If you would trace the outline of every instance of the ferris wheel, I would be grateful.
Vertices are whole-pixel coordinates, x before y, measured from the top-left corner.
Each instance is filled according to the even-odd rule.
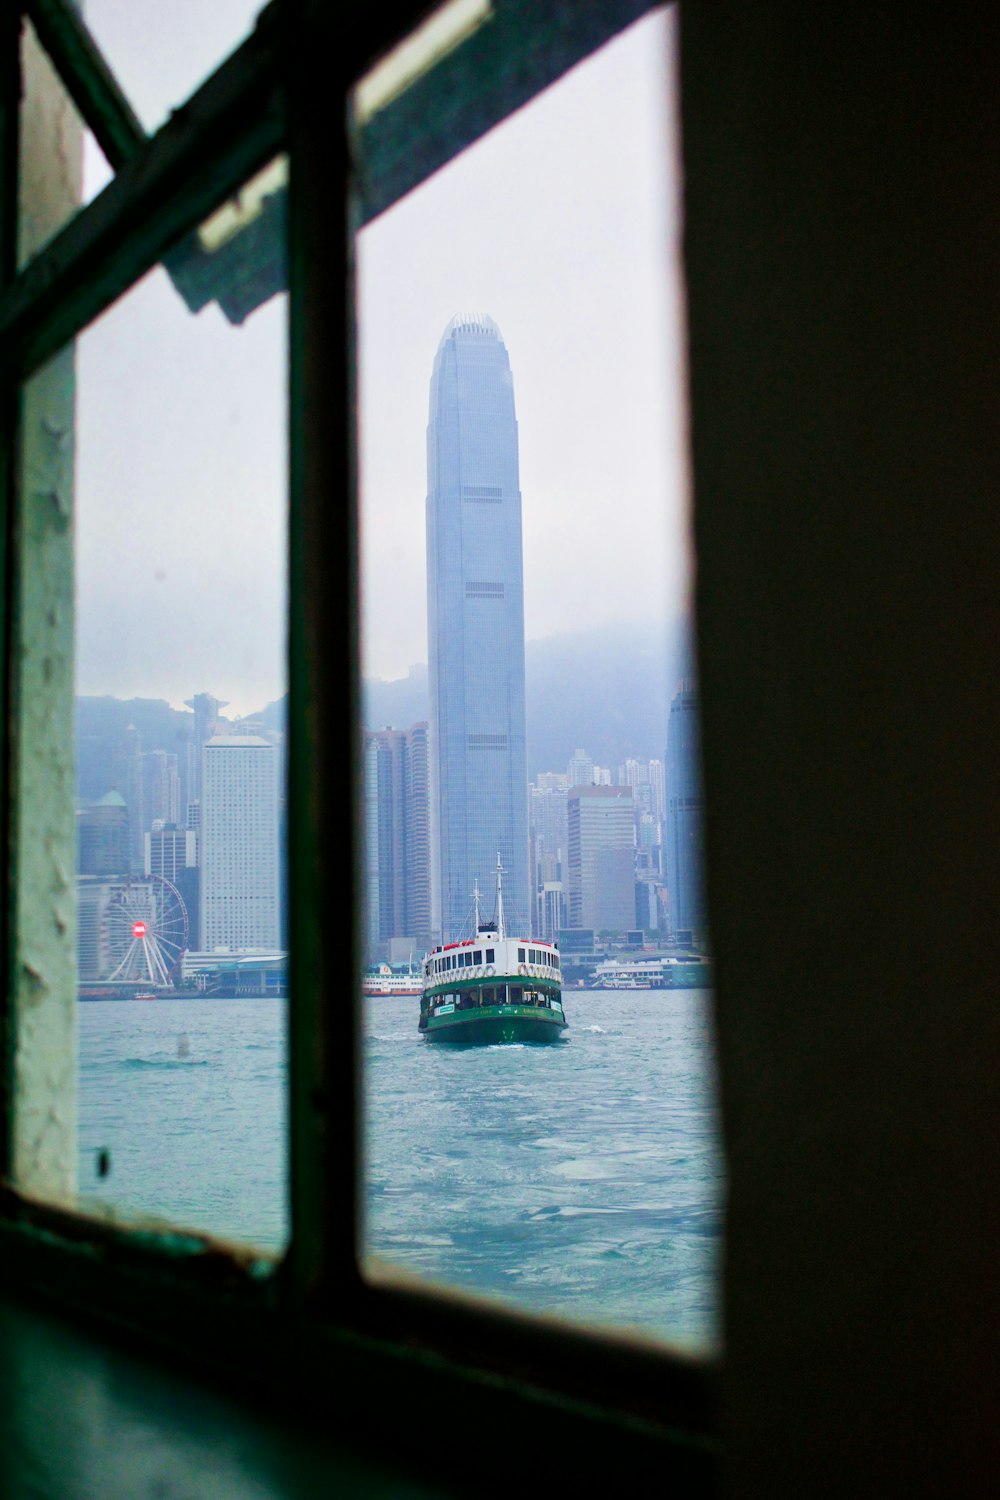
[[[108,906],[105,918],[106,951],[111,967],[108,980],[134,981],[161,986],[172,986],[183,953],[187,946],[189,929],[188,914],[180,893],[170,881],[158,875],[130,878],[119,890]]]

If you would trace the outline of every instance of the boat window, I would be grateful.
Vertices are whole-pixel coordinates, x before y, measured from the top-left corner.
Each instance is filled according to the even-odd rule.
[[[486,963],[490,964],[494,963],[495,957],[495,950],[489,947],[486,951]]]
[[[353,1008],[342,1003],[341,989],[330,981],[330,967],[323,959],[326,948],[309,948],[331,909],[320,902],[321,879],[315,878],[331,834],[330,804],[318,792],[319,780],[352,788],[360,766],[352,762],[354,734],[339,735],[339,719],[344,705],[356,701],[354,670],[339,659],[339,652],[316,649],[328,643],[321,626],[335,642],[343,622],[327,615],[323,589],[310,569],[310,559],[322,558],[326,567],[351,554],[351,562],[338,575],[340,587],[329,592],[350,599],[354,533],[349,519],[350,505],[328,507],[328,492],[317,497],[317,477],[339,471],[334,433],[345,408],[344,393],[337,380],[338,361],[345,342],[344,331],[331,308],[344,306],[344,297],[323,297],[315,281],[316,243],[333,248],[322,274],[339,285],[345,268],[336,260],[342,237],[323,230],[324,214],[312,214],[308,202],[299,201],[300,218],[297,222],[301,255],[296,257],[289,367],[306,398],[281,402],[284,361],[273,357],[283,335],[275,335],[265,357],[246,360],[247,369],[237,373],[253,383],[276,368],[279,400],[260,402],[261,421],[252,398],[261,394],[255,389],[221,412],[215,403],[232,389],[243,389],[226,370],[219,376],[210,407],[205,405],[217,429],[215,437],[226,448],[226,424],[237,427],[234,435],[241,450],[226,463],[227,472],[222,476],[223,493],[205,499],[205,526],[201,518],[183,531],[188,535],[188,553],[180,565],[170,550],[170,514],[189,495],[201,494],[202,443],[171,444],[170,425],[175,413],[156,397],[161,390],[160,372],[148,369],[151,347],[157,357],[175,368],[192,358],[180,346],[201,347],[201,340],[224,342],[231,339],[241,346],[268,343],[261,330],[267,325],[274,336],[274,324],[284,319],[284,299],[279,293],[285,277],[283,246],[285,221],[283,162],[275,161],[265,169],[263,184],[245,174],[267,161],[268,154],[281,150],[285,127],[282,90],[287,85],[284,51],[279,57],[270,41],[266,24],[248,51],[249,62],[238,58],[234,82],[222,80],[245,106],[253,96],[240,80],[260,75],[269,89],[266,106],[255,112],[247,108],[237,117],[248,122],[248,142],[228,144],[239,128],[227,125],[210,132],[203,121],[219,125],[219,100],[230,97],[209,87],[207,112],[186,111],[149,147],[148,159],[161,175],[122,172],[115,184],[105,220],[84,209],[75,226],[83,225],[83,239],[67,241],[63,260],[49,261],[35,267],[44,273],[55,270],[52,282],[46,283],[44,299],[30,282],[14,288],[13,312],[4,326],[15,330],[11,342],[4,347],[7,398],[13,394],[12,383],[23,386],[27,483],[23,486],[27,508],[16,513],[10,535],[19,550],[8,559],[8,573],[16,580],[16,612],[6,625],[17,673],[13,694],[8,691],[7,722],[17,715],[12,753],[4,754],[4,769],[13,770],[12,816],[7,816],[18,860],[18,894],[23,909],[14,914],[10,970],[24,992],[11,999],[13,1045],[7,1049],[13,1057],[17,1051],[17,1099],[8,1101],[15,1158],[39,1118],[63,1134],[62,1151],[73,1139],[75,1112],[71,1076],[75,1058],[74,1036],[78,1013],[70,960],[61,967],[57,949],[69,950],[72,923],[52,890],[65,891],[68,877],[72,886],[70,835],[62,851],[49,839],[48,814],[66,813],[64,833],[73,822],[68,790],[73,778],[69,762],[73,691],[66,670],[72,671],[73,654],[61,632],[72,630],[73,589],[70,563],[74,526],[70,469],[73,463],[73,376],[70,367],[75,353],[80,361],[78,458],[80,476],[103,461],[112,469],[118,450],[137,452],[138,432],[148,445],[135,469],[140,504],[132,517],[133,475],[119,462],[109,496],[118,501],[116,514],[108,517],[105,541],[110,559],[118,561],[118,575],[106,600],[101,600],[92,585],[80,586],[80,631],[92,630],[103,605],[118,610],[120,640],[112,641],[113,626],[107,626],[106,639],[131,659],[126,617],[147,624],[133,608],[136,588],[146,590],[146,607],[159,620],[160,595],[176,597],[172,591],[185,568],[190,576],[179,581],[201,585],[199,608],[162,621],[162,634],[156,643],[157,662],[144,664],[157,672],[174,659],[179,643],[188,648],[184,625],[204,618],[202,603],[213,612],[225,602],[239,613],[246,599],[258,595],[272,602],[276,594],[272,573],[280,579],[284,571],[284,537],[263,561],[260,574],[243,547],[265,542],[283,503],[286,479],[273,459],[288,446],[293,454],[291,533],[296,544],[290,549],[295,587],[291,604],[292,648],[289,652],[294,687],[291,695],[292,731],[288,742],[293,760],[291,807],[285,807],[283,683],[276,683],[274,700],[260,701],[250,682],[240,680],[240,696],[231,696],[227,704],[214,695],[233,691],[227,682],[197,681],[182,685],[192,700],[174,701],[174,689],[163,700],[168,710],[203,717],[193,739],[179,741],[177,750],[143,739],[143,725],[133,722],[135,737],[120,759],[117,774],[125,782],[132,772],[130,794],[146,808],[153,805],[155,795],[172,812],[176,787],[170,756],[187,758],[191,775],[197,765],[198,736],[207,725],[222,726],[239,732],[210,739],[240,739],[239,746],[214,746],[241,754],[261,748],[250,742],[261,739],[271,746],[274,780],[252,792],[236,776],[232,786],[233,826],[248,824],[274,791],[282,830],[287,818],[295,830],[296,868],[290,873],[298,908],[292,903],[292,919],[298,935],[308,941],[296,951],[299,964],[292,1040],[287,1059],[272,1034],[262,1039],[269,1059],[280,1058],[279,1079],[288,1073],[298,1121],[290,1150],[295,1163],[287,1185],[282,1121],[249,1167],[267,1179],[266,1191],[282,1195],[287,1187],[294,1199],[296,1252],[274,1291],[274,1304],[287,1309],[286,1290],[297,1304],[307,1286],[311,1296],[318,1286],[324,1307],[333,1306],[335,1318],[344,1306],[330,1293],[331,1267],[351,1267],[356,1242],[353,1192],[353,1163],[362,1159],[360,1196],[372,1189],[376,1172],[388,1189],[383,1195],[369,1191],[365,1249],[390,1253],[427,1276],[463,1281],[471,1292],[486,1290],[474,1263],[461,1265],[458,1238],[451,1241],[457,1253],[450,1259],[439,1252],[449,1235],[427,1235],[428,1193],[435,1190],[428,1173],[420,1174],[435,1155],[405,1146],[405,1158],[392,1157],[392,1118],[406,1118],[407,1112],[398,1109],[404,1048],[384,1045],[381,1024],[389,1017],[389,1028],[404,1014],[398,998],[366,1000],[358,1024],[375,1028],[366,1088],[367,1152],[355,1156]],[[669,137],[669,125],[658,114],[650,125],[632,114],[623,119],[623,103],[631,104],[634,62],[622,62],[622,47],[634,46],[626,35],[591,62],[605,70],[610,59],[612,74],[618,74],[618,89],[607,83],[598,83],[598,109],[587,104],[580,108],[579,84],[592,65],[586,62],[563,81],[570,91],[569,112],[564,112],[555,90],[530,104],[478,147],[459,157],[406,199],[396,180],[389,185],[386,170],[387,151],[367,138],[361,156],[368,227],[360,235],[357,246],[361,272],[357,315],[362,336],[358,376],[363,419],[361,423],[361,484],[366,495],[393,490],[397,476],[377,467],[395,462],[376,435],[381,423],[368,421],[374,410],[369,398],[384,375],[387,364],[395,368],[401,399],[410,383],[407,372],[420,363],[423,412],[418,415],[416,446],[421,449],[426,425],[427,343],[407,323],[411,310],[401,287],[386,298],[378,287],[379,265],[388,266],[390,275],[409,261],[420,237],[412,233],[411,213],[426,214],[431,204],[430,221],[442,218],[434,207],[435,196],[444,190],[454,207],[453,225],[460,232],[467,204],[474,210],[475,192],[467,196],[469,166],[499,153],[499,177],[493,168],[485,175],[487,201],[504,200],[509,213],[466,216],[465,229],[477,220],[489,226],[503,261],[504,276],[490,278],[481,243],[468,245],[449,262],[448,307],[442,316],[438,297],[425,297],[436,339],[447,320],[462,306],[492,304],[505,283],[513,288],[519,274],[531,279],[535,268],[523,259],[515,265],[518,238],[526,239],[521,226],[511,243],[506,226],[529,223],[539,206],[545,212],[554,181],[576,192],[574,173],[563,169],[579,159],[593,166],[615,164],[608,182],[588,178],[579,187],[579,198],[599,207],[599,221],[614,227],[614,243],[637,245],[667,220],[657,195],[642,188],[634,195],[646,220],[630,226],[630,203],[615,199],[615,177],[621,159],[631,160],[636,139]],[[538,507],[528,521],[525,586],[534,609],[532,642],[551,634],[577,576],[591,603],[602,600],[604,590],[593,586],[593,558],[566,559],[563,545],[565,514],[568,509],[575,525],[598,536],[594,550],[605,554],[610,535],[604,498],[609,486],[597,481],[592,488],[567,475],[563,489],[562,466],[579,446],[579,433],[599,424],[587,420],[604,403],[601,380],[577,387],[575,402],[566,402],[566,419],[552,423],[553,445],[547,456],[535,447],[535,461],[541,456],[539,483],[534,488],[546,508]],[[591,374],[614,363],[628,367],[635,323],[661,321],[655,283],[652,316],[648,304],[638,310],[626,298],[619,303],[620,287],[628,285],[629,277],[611,274],[598,278],[603,290],[612,294],[611,303],[589,305],[586,296],[573,307],[551,305],[545,287],[532,282],[535,305],[509,311],[499,304],[494,306],[511,348],[524,436],[522,463],[527,467],[534,437],[551,425],[534,417],[530,437],[526,398],[533,389],[536,401],[544,387],[559,388],[561,375],[550,366],[551,351],[565,345]],[[534,1184],[542,1173],[557,1205],[554,1223],[539,1224],[536,1245],[544,1243],[548,1255],[555,1242],[555,1255],[564,1263],[588,1261],[587,1243],[578,1239],[589,1222],[604,1222],[598,1215],[609,1213],[623,1242],[631,1234],[635,1201],[610,1203],[604,1197],[620,1165],[601,1131],[594,1132],[579,1157],[544,1155],[556,1137],[564,1136],[559,1091],[549,1085],[539,1101],[537,1150],[519,1152]],[[396,699],[404,727],[402,743],[379,738],[374,746],[365,774],[369,775],[364,812],[372,819],[366,833],[385,815],[387,790],[390,802],[402,788],[408,848],[423,850],[432,869],[419,787],[427,785],[426,701],[421,701],[423,656],[416,641],[421,617],[423,581],[411,561],[420,554],[406,543],[407,517],[399,513],[389,518],[389,529],[397,528],[402,550],[411,560],[398,575],[399,617],[404,619],[418,663],[412,673],[412,695]],[[442,941],[426,880],[398,880],[399,871],[375,865],[365,869],[370,919],[378,901],[380,912],[403,912],[403,919],[392,916],[390,930],[378,935],[379,959],[385,959],[397,976],[410,952],[411,960],[405,967],[411,971],[416,954]],[[233,935],[238,953],[208,955],[208,967],[189,951],[192,995],[210,985],[230,986],[238,997],[253,988],[254,998],[277,999],[283,977],[284,932],[272,952],[251,952],[256,940],[247,907],[237,915]],[[175,1047],[154,1055],[130,1051],[141,1006],[119,1007],[121,1052],[103,1060],[133,1068],[146,1082],[178,1096],[199,1066],[205,1071],[197,1077],[208,1084],[219,1057],[202,1058],[199,1039],[186,1030],[195,1002],[185,1001],[185,1029],[170,1038]],[[95,362],[90,350],[102,329],[113,328],[118,319],[140,326],[140,306],[154,289],[153,336],[129,354],[126,340],[119,350],[115,373],[123,403],[117,418],[95,383]],[[186,336],[156,336],[157,317],[173,293],[164,298],[165,276],[151,269],[173,242],[178,229],[193,230],[199,214],[213,210],[210,224],[183,247],[179,261],[171,254],[170,272],[174,289],[185,282],[184,297],[200,308],[197,318],[184,319]],[[563,289],[565,267],[588,236],[571,201],[557,203],[549,225],[550,238],[533,234],[549,275],[549,288]],[[568,1293],[558,1288],[559,1310],[582,1318],[601,1317],[607,1307],[613,1316],[634,1323],[637,1312],[626,1296],[588,1298],[586,1287]],[[484,1188],[473,1208],[476,1230],[499,1245],[514,1245],[507,1221],[491,1222],[488,1152],[477,1162],[473,1190]],[[511,735],[478,731],[468,739],[468,752],[479,760],[498,791],[503,788],[497,769],[511,752]],[[531,1266],[509,1263],[492,1267],[492,1284],[510,1286],[513,1296],[530,1308],[550,1305],[532,1291]],[[188,835],[198,838],[209,830],[200,823],[208,808],[189,806],[191,825],[171,829],[169,816],[149,820],[162,825],[143,829],[143,878],[145,878],[145,834],[175,833],[184,837],[161,842],[172,847],[178,862],[188,847]],[[323,147],[317,146],[315,119],[307,116],[295,137],[297,154],[293,183],[308,183],[310,171],[315,176],[315,154],[322,156]],[[101,1150],[85,1164],[98,1177],[99,1191],[116,1204],[115,1190],[122,1180],[122,1154]],[[169,149],[186,136],[206,147],[206,162],[184,183],[176,169],[171,178]],[[86,506],[96,504],[93,489],[89,500],[80,479],[80,551],[77,566],[94,565],[96,530]],[[230,534],[212,546],[190,545],[190,538],[211,535],[216,513],[236,495],[240,506]],[[155,457],[173,446],[163,459],[177,479],[176,492],[158,505],[148,472]],[[278,3],[270,11],[272,30],[275,19],[315,27],[323,6]],[[556,1055],[533,1064],[531,1049],[502,1051],[502,1066],[535,1069],[535,1077],[563,1056],[572,1064],[579,1051]],[[223,1183],[207,1225],[243,1234],[243,1225],[226,1216],[240,1211],[224,1200],[232,1184]],[[352,950],[350,907],[334,911],[334,928],[321,936],[346,953]],[[548,159],[537,162],[520,132],[532,112],[541,118]],[[379,553],[386,536],[376,516],[374,526],[364,525],[366,567],[374,560],[376,572],[385,566],[385,553]],[[371,651],[367,620],[365,629],[366,668],[371,658],[366,707],[377,702],[376,681],[391,682],[396,665],[380,678],[378,651]],[[425,1068],[411,1097],[418,1126],[440,1130],[441,1114],[422,1113],[429,1074]],[[16,1183],[59,1197],[73,1196],[68,1180],[55,1185],[23,1171],[16,1160]],[[519,910],[512,879],[508,914],[513,932],[533,929],[531,896]],[[255,647],[248,641],[229,641],[227,670],[234,662],[253,676]],[[190,1198],[158,1199],[159,1210],[196,1225],[202,1217],[190,1211]],[[409,396],[400,400],[400,462],[406,468],[412,455],[413,435],[405,409]],[[599,1050],[607,1030],[596,1021],[588,1028],[581,1017],[574,1018],[575,1037]],[[205,181],[234,192],[243,180],[239,200],[223,205],[201,202]],[[441,1077],[446,1069],[454,1069],[452,1077],[473,1077],[474,1064],[466,1066],[467,1059],[429,1057]],[[490,507],[494,539],[500,535],[501,520],[514,506],[514,494],[509,490],[495,497],[501,503]],[[80,767],[96,746],[81,708],[77,718]],[[514,1109],[519,1089],[481,1088],[479,1096],[491,1109],[500,1098]],[[426,289],[417,285],[438,254],[413,254],[413,284],[422,298]],[[246,1229],[256,1243],[279,1244],[284,1239],[284,1225],[277,1221],[271,1230]],[[639,1236],[645,1248],[663,1236],[659,1227],[639,1214]],[[562,335],[587,329],[587,340],[604,325],[603,350],[582,340],[576,345]],[[429,171],[421,151],[406,152],[402,172]],[[310,550],[307,543],[333,524],[337,545]],[[133,924],[131,938],[150,948],[148,919],[138,917]],[[454,972],[459,966],[456,955],[440,956],[428,972]],[[273,1070],[269,1075],[267,1118],[274,1118],[273,1099],[283,1104],[283,1090],[273,1090]],[[397,1203],[400,1209],[400,1233],[378,1216]],[[655,32],[642,34],[638,54],[658,53]],[[226,264],[225,286],[206,298],[202,294],[211,289],[212,275]],[[337,169],[312,186],[317,203],[328,191]],[[51,353],[78,330],[86,329],[72,352],[68,347],[64,355]],[[274,646],[279,656],[285,611],[277,609],[278,626],[267,650]],[[105,239],[87,242],[87,225],[109,225]],[[253,1088],[260,1056],[247,1060],[247,1074],[241,1081]],[[387,831],[383,852],[391,860],[399,822]],[[394,594],[392,567],[386,570],[386,587],[378,591],[389,602]],[[267,242],[279,251],[264,265],[256,252]],[[150,1131],[139,1129],[133,1134],[136,1148],[148,1148]],[[505,585],[504,598],[490,604],[490,617],[511,601],[509,588]],[[670,1294],[661,1299],[669,1327],[675,1324]],[[496,28],[507,25],[504,15],[515,7],[496,6]],[[629,1151],[629,1142],[621,1141],[621,1159],[627,1162],[643,1155]],[[43,852],[52,867],[44,871],[49,884],[43,888],[39,877]],[[211,1175],[202,1186],[207,1200],[219,1185]],[[33,967],[36,937],[45,973],[39,973]],[[171,1191],[199,1191],[199,1184],[171,1184]],[[81,672],[90,658],[82,640],[78,658]],[[658,475],[646,476],[642,484],[651,491],[657,491]],[[9,398],[4,422],[20,421]],[[657,87],[662,83],[662,59],[651,69]],[[193,391],[203,388],[201,371],[196,369],[191,379]],[[423,1042],[413,1048],[425,1063],[431,1051]],[[546,325],[543,338],[532,346],[532,328]],[[246,564],[235,584],[225,569]],[[33,344],[18,330],[34,321]],[[397,681],[407,681],[412,664],[400,665]],[[160,567],[155,554],[167,548],[169,567]],[[110,1109],[114,1105],[111,1090],[102,1092],[100,1102]],[[664,405],[657,391],[649,394],[649,405],[656,408]],[[397,718],[397,711],[376,716],[373,725]],[[492,578],[492,554],[478,570]],[[332,837],[338,838],[340,807],[335,808]],[[490,1147],[504,1150],[505,1141],[494,1132]],[[123,300],[105,314],[105,305],[119,292]],[[262,859],[271,890],[274,865]],[[53,1059],[61,1058],[65,1071],[55,1078]],[[411,1013],[405,1035],[417,1042]],[[620,140],[605,140],[606,130],[621,130]],[[411,472],[399,493],[413,493]],[[191,1130],[177,1130],[186,1151]],[[189,392],[181,391],[176,400],[190,408]],[[154,187],[147,203],[142,183],[153,181]],[[432,1327],[437,1300],[427,1299]],[[499,984],[493,993],[503,1001],[508,990]],[[448,235],[457,252],[463,234]],[[318,310],[321,338],[309,314]],[[527,838],[512,840],[515,848],[527,849]],[[62,369],[50,383],[46,378],[61,361]],[[235,1278],[243,1265],[225,1263]],[[590,1108],[585,1095],[582,1100],[581,1120]],[[43,1046],[31,1052],[44,1027]],[[141,688],[132,691],[128,701],[139,701]],[[115,727],[128,739],[129,723]],[[509,998],[520,1000],[522,989],[513,988]],[[677,225],[671,220],[667,238],[673,239]],[[177,1259],[176,1236],[170,1241],[171,1254]],[[597,1203],[594,1214],[588,1215],[586,1201]],[[345,774],[334,782],[330,766]],[[551,707],[551,694],[542,695],[543,706]],[[441,998],[457,1004],[459,992]],[[98,438],[107,450],[103,456],[96,451]],[[58,1035],[52,1033],[52,1014],[56,1014]],[[405,1183],[398,1176],[400,1162],[405,1166]],[[137,744],[141,776],[135,776]],[[127,213],[120,213],[114,203],[126,203]],[[92,268],[100,258],[100,275],[95,277]],[[241,1032],[234,1051],[250,1034]],[[248,1288],[248,1295],[263,1290],[258,1284]],[[370,602],[373,591],[367,587],[362,596]],[[38,1150],[39,1164],[50,1139]],[[60,152],[67,149],[66,139],[59,137]],[[237,1009],[216,1007],[233,1017]],[[599,127],[586,135],[591,119]],[[511,948],[500,950],[506,964]],[[679,1257],[683,1261],[690,1247],[683,1246]],[[44,626],[42,635],[33,634],[36,625]],[[260,1040],[254,1033],[247,1050]],[[276,426],[280,429],[279,442],[273,441]],[[88,430],[95,413],[101,419]],[[282,424],[289,420],[290,432],[284,433]],[[189,470],[178,474],[186,458]],[[690,1259],[679,1269],[690,1272]],[[652,522],[652,535],[658,532],[658,522]],[[313,734],[317,721],[324,732]],[[7,444],[7,451],[16,451],[17,444]],[[385,208],[396,196],[396,208]],[[535,1227],[527,1220],[530,1239]],[[179,879],[169,882],[181,891]],[[313,840],[312,817],[318,833]],[[481,806],[494,808],[487,798]],[[432,1008],[420,1000],[425,1013]],[[161,1161],[154,1166],[163,1175]]]
[[[76,764],[75,869],[78,1019],[76,1190],[82,1207],[134,1217],[151,1215],[277,1251],[287,1238],[283,1161],[286,1153],[284,855],[283,851],[287,513],[286,350],[287,294],[275,295],[246,318],[194,317],[163,268],[153,270],[24,385],[24,458],[34,486],[48,472],[75,527],[75,637],[65,659],[75,663]],[[253,1070],[237,1040],[260,1050]],[[75,445],[59,442],[75,420]]]
[[[682,621],[690,586],[685,448],[680,199],[674,161],[675,115],[661,88],[674,40],[674,19],[659,12],[645,18],[363,230],[357,242],[364,668],[369,682],[395,683],[396,702],[412,703],[416,659],[426,712],[439,723],[431,779],[462,769],[437,795],[440,882],[435,903],[450,942],[471,930],[471,890],[487,890],[497,855],[497,826],[516,773],[513,747],[526,741],[509,708],[517,653],[548,677],[557,658],[542,648],[557,632],[573,636],[557,659],[565,692],[526,694],[527,738],[573,743],[597,736],[573,776],[583,796],[534,796],[532,805],[563,808],[552,820],[548,869],[520,870],[520,850],[536,846],[512,824],[511,851],[503,853],[505,916],[513,934],[533,930],[536,901],[565,869],[566,887],[553,893],[553,928],[608,930],[616,944],[635,926],[637,805],[652,807],[668,740],[664,712],[641,744],[617,737],[602,702],[590,716],[565,704],[593,700],[592,662],[597,643],[621,681],[620,721],[629,735],[655,697],[668,704],[676,681],[687,677]],[[496,1263],[497,1278],[426,1242],[420,1196],[414,1192],[409,1233],[400,1233],[400,1198],[370,1197],[368,1249],[469,1288],[502,1285],[522,1303],[614,1318],[702,1340],[713,1335],[721,1182],[713,1106],[707,995],[691,991],[673,1016],[636,1004],[635,1019],[609,1043],[606,1000],[584,990],[560,1051],[596,1071],[579,1113],[591,1132],[576,1156],[540,1152],[548,1184],[566,1210],[567,1247],[589,1223],[634,1225],[672,1288],[656,1323],[646,1282],[629,1261],[591,1302],[582,1284],[569,1295],[522,1265]],[[692,1084],[683,1104],[697,1149],[659,1176],[641,1164],[668,1156],[641,1148],[664,1128],[661,1114],[630,1114],[617,1161],[592,1099],[606,1097],[617,1064],[654,1098],[679,1066]],[[447,472],[427,466],[444,441],[438,398],[460,379],[508,413],[488,441],[470,406],[447,416],[476,436]],[[368,1075],[369,1160],[381,1183],[392,1181],[389,1123],[378,1099],[390,1076],[373,1068]],[[670,1250],[654,1251],[656,1213],[637,1207],[676,1195],[693,1204],[700,1232],[672,1232]],[[484,1147],[481,1197],[468,1211],[496,1241],[508,1240],[487,1182],[501,1160]],[[624,485],[644,536],[668,539],[634,552],[634,524],[617,537],[605,499]],[[651,674],[631,674],[636,632],[670,642]],[[563,1063],[526,1049],[518,1085],[531,1091]],[[558,959],[532,942],[515,943],[516,965],[558,971]],[[486,613],[465,602],[486,577],[505,585]],[[454,546],[427,562],[427,536],[443,537],[446,523],[456,526]],[[462,633],[438,627],[451,588]],[[472,642],[480,643],[487,668],[461,675]],[[530,771],[564,780],[568,766],[543,762]],[[414,621],[427,622],[426,655],[416,656]],[[622,477],[622,443],[606,438],[628,429],[628,477]],[[504,689],[496,694],[489,677],[502,650]],[[538,990],[516,986],[510,1000],[538,1004]],[[466,869],[463,860],[479,841],[482,867]],[[683,837],[695,840],[698,809],[691,808]],[[463,1057],[466,1081],[487,1063]],[[581,848],[595,848],[584,880]],[[480,503],[488,485],[503,503]],[[662,850],[665,809],[656,804]],[[696,719],[695,693],[682,712]]]

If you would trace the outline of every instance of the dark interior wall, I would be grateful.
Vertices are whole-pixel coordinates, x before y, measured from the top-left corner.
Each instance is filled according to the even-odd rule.
[[[995,345],[997,330],[998,23],[996,6],[683,2],[682,72],[700,648],[724,1117],[731,1187],[726,1289],[729,1493],[761,1495],[977,1495],[996,1484],[999,1005],[997,1001],[998,557]]]

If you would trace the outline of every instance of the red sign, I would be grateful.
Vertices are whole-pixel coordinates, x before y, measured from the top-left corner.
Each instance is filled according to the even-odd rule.
[[[134,923],[132,930],[134,938],[139,939],[146,937],[146,925],[144,921],[139,920]]]

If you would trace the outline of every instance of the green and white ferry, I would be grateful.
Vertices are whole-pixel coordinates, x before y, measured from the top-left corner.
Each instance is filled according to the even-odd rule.
[[[555,944],[506,935],[502,895],[502,870],[498,856],[496,918],[492,921],[480,920],[478,888],[474,893],[474,937],[434,948],[423,960],[419,1029],[428,1041],[476,1045],[504,1043],[549,1043],[560,1039],[567,1025],[563,1011],[559,953]]]

